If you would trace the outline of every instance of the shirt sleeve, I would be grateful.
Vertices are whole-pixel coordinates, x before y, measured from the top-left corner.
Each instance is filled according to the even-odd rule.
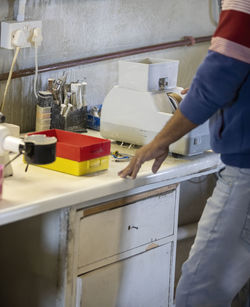
[[[250,64],[247,63],[234,58],[229,57],[214,51],[209,50],[207,55],[203,62],[198,69],[191,85],[190,89],[180,105],[180,109],[183,115],[189,119],[189,120],[198,125],[203,123],[213,115],[218,109],[222,108],[231,103],[236,99],[238,91],[249,73],[250,69]]]

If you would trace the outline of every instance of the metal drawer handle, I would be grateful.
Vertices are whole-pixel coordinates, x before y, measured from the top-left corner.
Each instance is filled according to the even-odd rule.
[[[138,230],[138,227],[129,225],[128,227],[128,231],[129,230],[133,228]]]

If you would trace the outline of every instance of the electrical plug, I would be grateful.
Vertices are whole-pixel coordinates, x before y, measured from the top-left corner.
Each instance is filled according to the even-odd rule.
[[[41,28],[34,28],[32,33],[31,40],[32,45],[37,47],[40,46],[43,40],[43,38]]]
[[[18,47],[22,48],[26,43],[27,39],[27,37],[24,31],[20,29],[14,32],[13,33],[12,40],[11,42],[13,47]]]

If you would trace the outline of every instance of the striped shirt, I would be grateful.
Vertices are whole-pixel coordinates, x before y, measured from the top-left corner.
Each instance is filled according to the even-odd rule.
[[[250,0],[223,0],[222,11],[220,17],[219,24],[212,38],[211,45],[209,49],[225,55],[245,62],[250,63],[250,17],[249,19],[250,11]]]
[[[222,161],[227,165],[245,168],[250,168],[250,0],[224,0],[218,26],[212,38],[211,45],[207,55],[203,62],[198,69],[192,83],[189,91],[180,106],[181,113],[194,123],[201,124],[210,118],[210,134],[211,146],[214,151],[220,153]]]

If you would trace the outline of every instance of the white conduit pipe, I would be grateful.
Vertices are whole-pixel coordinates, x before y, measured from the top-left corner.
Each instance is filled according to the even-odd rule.
[[[190,238],[195,237],[197,231],[198,223],[193,223],[195,224],[190,224],[178,227],[177,238],[178,241]]]
[[[36,98],[37,99],[38,99],[37,88],[38,71],[38,47],[36,43],[35,44],[35,69],[34,84],[34,94]]]
[[[25,12],[26,0],[19,0],[18,10],[17,17],[17,21],[20,22],[24,21],[25,19]]]

